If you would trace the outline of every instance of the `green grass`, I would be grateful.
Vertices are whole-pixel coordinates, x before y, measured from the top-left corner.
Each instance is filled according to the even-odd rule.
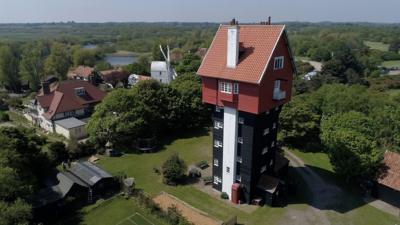
[[[248,225],[269,224],[278,224],[282,218],[286,218],[288,209],[293,209],[303,211],[307,210],[309,206],[306,199],[311,197],[307,190],[306,185],[297,177],[300,192],[292,201],[288,206],[281,208],[261,207],[251,213],[247,213],[236,208],[217,198],[215,198],[199,190],[191,185],[182,185],[175,187],[168,186],[162,183],[162,177],[153,172],[153,167],[161,167],[162,163],[172,154],[177,153],[183,158],[189,166],[205,159],[210,165],[212,161],[211,150],[212,139],[210,133],[203,133],[195,132],[188,133],[183,136],[170,138],[171,142],[166,144],[158,153],[142,154],[129,153],[119,158],[114,158],[102,157],[98,163],[101,167],[114,174],[122,172],[136,179],[136,187],[144,189],[148,194],[155,195],[162,191],[167,192],[214,217],[224,221],[228,219],[233,215],[237,215],[239,223]],[[383,224],[395,224],[392,222],[400,222],[395,218],[367,205],[364,204],[348,212],[341,214],[331,211],[327,211],[329,218],[333,224],[349,224],[345,221],[351,221],[352,224],[379,224],[367,222],[371,221],[375,222],[379,220]],[[299,151],[294,151],[296,155],[303,159],[306,163],[316,168],[319,168],[319,172],[324,171],[323,176],[332,176],[331,183],[336,181],[332,167],[326,154],[322,153],[303,153]],[[124,208],[123,211],[129,206],[116,204],[104,208],[110,208],[103,211],[117,211],[118,216],[109,216],[106,221],[117,223],[120,217],[124,217],[127,213],[119,212],[119,208]],[[104,213],[95,211],[86,211],[84,217],[84,224],[90,224],[96,222],[94,218],[101,217]],[[343,201],[357,201],[350,198]]]
[[[118,223],[123,222],[122,224],[133,224],[126,218],[130,218],[138,224],[149,225],[153,224],[156,225],[165,225],[165,223],[161,221],[157,218],[142,209],[131,199],[126,199],[119,196],[112,199],[107,200],[97,204],[85,207],[75,214],[75,216],[59,224],[75,224],[79,222],[86,225],[95,225],[99,224],[106,225],[114,225]],[[138,212],[141,216],[137,215]]]
[[[383,64],[380,64],[385,67],[400,67],[400,60],[393,60],[389,61],[385,61],[381,63]]]
[[[364,44],[370,48],[373,49],[383,51],[388,51],[389,45],[381,42],[364,41]]]

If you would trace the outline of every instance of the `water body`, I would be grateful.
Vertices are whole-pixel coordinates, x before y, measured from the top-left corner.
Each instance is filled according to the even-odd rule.
[[[96,49],[98,46],[95,44],[87,44],[82,47],[85,49]]]
[[[107,54],[105,58],[106,62],[110,63],[113,66],[123,66],[137,62],[137,56],[119,56],[111,54]]]

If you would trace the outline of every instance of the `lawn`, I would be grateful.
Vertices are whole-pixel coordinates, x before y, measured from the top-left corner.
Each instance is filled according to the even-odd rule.
[[[386,61],[382,62],[382,63],[381,65],[388,68],[393,67],[400,67],[400,60],[392,60],[390,61]]]
[[[75,214],[75,216],[59,224],[59,225],[66,224],[75,224],[79,221],[86,225],[95,225],[99,224],[106,225],[127,224],[138,225],[165,225],[165,223],[161,221],[157,218],[151,215],[146,211],[142,209],[131,199],[126,199],[119,196],[112,199],[106,200],[106,201],[85,207]]]
[[[389,45],[381,42],[364,41],[364,44],[370,48],[373,49],[383,51],[388,51]]]
[[[121,157],[117,158],[102,157],[98,163],[102,167],[113,174],[124,173],[135,178],[137,188],[141,188],[150,194],[155,195],[162,191],[168,192],[173,195],[195,207],[221,220],[227,220],[233,215],[237,215],[239,223],[249,225],[276,224],[285,224],[285,219],[289,217],[288,210],[306,211],[309,206],[303,198],[307,198],[308,194],[305,186],[300,183],[298,196],[287,207],[261,207],[251,213],[247,213],[232,206],[199,190],[191,185],[184,185],[173,187],[163,184],[161,176],[153,172],[153,167],[160,167],[164,160],[176,152],[183,158],[188,165],[204,160],[211,162],[211,146],[212,142],[211,134],[205,130],[200,132],[189,132],[182,136],[168,138],[169,141],[160,141],[165,144],[158,153],[142,154],[128,153]],[[399,223],[400,221],[395,218],[367,205],[363,205],[345,213],[339,214],[331,210],[327,211],[328,217],[333,224],[349,224],[345,221],[349,221],[353,224],[392,224]],[[321,169],[320,171],[327,171],[326,174],[333,174],[333,170],[325,153],[303,153],[299,151],[294,152],[308,164]],[[123,203],[104,205],[105,221],[116,224],[120,221],[120,218],[124,218],[131,213],[130,206]],[[84,212],[84,224],[91,224],[96,222],[96,218],[104,216],[102,211],[91,210]],[[106,216],[107,211],[115,211],[118,216]],[[330,182],[336,182],[334,178]],[[118,208],[124,208],[120,212]],[[351,198],[347,201],[354,201]]]

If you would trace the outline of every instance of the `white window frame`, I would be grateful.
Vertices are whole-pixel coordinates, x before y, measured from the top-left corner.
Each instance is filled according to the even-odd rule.
[[[243,117],[239,117],[238,120],[239,125],[240,124],[244,124],[244,118]]]
[[[223,127],[223,125],[221,121],[214,121],[214,128],[217,129],[222,129]]]
[[[237,139],[238,143],[243,144],[243,137],[238,137],[238,141]]]
[[[261,173],[265,172],[267,168],[265,164],[264,166],[261,167],[260,172]]]
[[[239,92],[239,83],[234,83],[233,86],[233,92],[234,94],[238,94]]]
[[[215,110],[216,112],[220,112],[221,111],[221,107],[217,106],[216,106]]]
[[[219,166],[219,160],[215,158],[214,157],[213,164],[215,166]]]
[[[271,129],[268,128],[264,129],[263,135],[266,136],[268,133],[269,135],[270,130]]]
[[[268,154],[268,150],[269,150],[267,146],[265,147],[264,147],[262,151],[262,155],[266,154],[267,152]]]
[[[236,161],[240,163],[242,163],[242,157],[241,156],[237,156],[237,157]]]
[[[214,184],[217,184],[222,182],[220,177],[216,176],[214,176]]]
[[[275,70],[282,69],[284,66],[284,56],[278,56],[274,58],[274,68]]]
[[[239,174],[236,175],[236,180],[240,182],[241,182],[241,175]]]
[[[281,84],[281,80],[275,80],[274,85],[274,90],[280,90]]]
[[[272,141],[271,146],[271,147],[275,147],[275,141]]]
[[[214,147],[215,147],[219,148],[223,146],[222,141],[220,140],[214,140]]]
[[[273,164],[273,160],[271,160],[269,164],[271,167]]]
[[[277,126],[275,122],[273,124],[273,129],[276,129],[276,125]]]
[[[226,82],[220,81],[219,84],[219,91],[223,93],[231,94],[232,92],[232,83],[228,82]]]

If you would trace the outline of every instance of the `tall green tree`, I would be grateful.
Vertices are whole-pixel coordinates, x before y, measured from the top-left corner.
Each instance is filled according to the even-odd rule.
[[[45,72],[48,74],[53,74],[57,76],[62,80],[65,80],[66,78],[67,73],[69,69],[72,64],[71,53],[67,45],[60,43],[55,42],[52,46],[50,55],[47,58],[45,62]]]
[[[24,46],[22,53],[20,65],[20,72],[22,80],[29,82],[29,86],[33,91],[37,91],[40,87],[40,83],[44,76],[44,62],[46,55],[46,51],[45,46],[41,43],[31,43]]]
[[[19,61],[18,52],[16,48],[16,46],[4,46],[0,47],[0,81],[3,86],[10,90],[14,92],[19,92],[20,90],[20,84],[19,69],[18,71],[19,65]]]

